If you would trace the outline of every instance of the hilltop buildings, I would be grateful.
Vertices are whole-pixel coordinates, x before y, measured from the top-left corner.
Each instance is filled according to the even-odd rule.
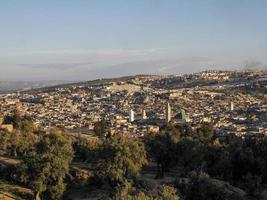
[[[266,98],[257,96],[246,92],[236,92],[233,96],[230,88],[236,88],[249,87],[244,77],[248,76],[247,72],[242,73],[232,72],[217,72],[211,71],[207,73],[200,73],[181,76],[139,76],[122,79],[101,80],[90,83],[86,83],[71,85],[64,87],[58,87],[31,92],[24,92],[4,95],[0,96],[0,113],[4,115],[8,114],[11,110],[17,109],[23,114],[31,116],[34,120],[36,124],[48,128],[52,126],[63,126],[73,132],[79,131],[88,134],[93,134],[94,123],[104,118],[108,120],[108,124],[113,133],[125,134],[130,133],[136,138],[145,134],[157,131],[159,127],[171,121],[179,123],[189,123],[193,127],[198,125],[204,122],[213,124],[218,134],[234,134],[240,136],[247,134],[263,134],[267,133],[267,117]],[[255,78],[262,80],[262,84],[253,85],[253,92],[258,87],[260,91],[265,89],[264,74],[256,74]],[[250,77],[249,83],[253,82],[253,73]],[[214,85],[209,82],[215,80]]]

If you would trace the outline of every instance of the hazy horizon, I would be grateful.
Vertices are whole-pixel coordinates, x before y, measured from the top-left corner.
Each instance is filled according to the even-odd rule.
[[[10,0],[1,3],[0,12],[0,24],[1,28],[0,37],[0,81],[38,81],[57,80],[80,81],[140,74],[178,74],[191,73],[209,69],[231,70],[253,68],[267,68],[267,1],[261,0],[252,1],[246,0],[208,0],[204,1],[184,0],[169,0],[165,1],[149,0],[126,1],[121,0],[107,1],[85,1],[81,0],[71,1],[58,0],[38,1],[30,0],[26,1]]]

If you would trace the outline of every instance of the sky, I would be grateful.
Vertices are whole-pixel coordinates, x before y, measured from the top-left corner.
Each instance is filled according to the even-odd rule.
[[[251,68],[267,68],[267,0],[261,0],[112,0],[0,0],[0,81],[9,81],[66,80],[75,81],[138,74],[178,74],[191,73],[208,69],[224,69],[231,70]]]

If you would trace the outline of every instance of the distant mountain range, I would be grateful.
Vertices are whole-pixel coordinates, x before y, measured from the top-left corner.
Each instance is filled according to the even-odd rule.
[[[212,70],[208,70],[206,71],[198,72],[198,73],[179,75],[155,75],[141,74],[126,76],[110,78],[104,78],[92,80],[84,81],[59,81],[55,80],[51,81],[0,81],[0,93],[6,93],[18,91],[35,90],[33,91],[40,90],[47,90],[55,88],[67,87],[78,86],[93,86],[98,84],[102,84],[117,81],[130,81],[136,78],[157,78],[155,79],[161,78],[166,81],[165,87],[175,88],[188,87],[185,85],[195,82],[196,85],[193,84],[193,86],[199,85],[198,80],[190,80],[194,76],[199,76],[200,79],[202,73],[213,72],[221,73],[238,74],[233,76],[230,80],[221,80],[220,83],[223,84],[241,84],[241,83],[245,84],[252,83],[260,81],[266,81],[267,77],[267,70],[252,70],[234,71]],[[181,79],[182,76],[186,79]]]
[[[69,83],[72,81],[0,81],[0,93],[10,92],[15,91],[27,90],[31,89],[47,87],[63,84]]]

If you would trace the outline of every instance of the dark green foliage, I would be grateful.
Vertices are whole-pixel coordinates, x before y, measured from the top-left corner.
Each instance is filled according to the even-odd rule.
[[[96,124],[95,131],[99,138],[95,140],[80,136],[76,137],[71,141],[56,130],[42,138],[37,135],[36,127],[31,119],[15,112],[6,118],[6,122],[12,123],[16,129],[11,134],[0,129],[0,148],[5,154],[22,158],[21,169],[21,176],[23,183],[27,184],[35,191],[36,195],[40,194],[44,199],[60,199],[66,187],[65,180],[74,153],[75,161],[84,162],[85,167],[90,161],[90,166],[96,175],[95,181],[108,187],[115,199],[142,200],[162,199],[179,200],[176,189],[166,186],[150,190],[145,187],[132,188],[137,185],[139,173],[143,166],[148,165],[148,157],[157,163],[158,168],[156,177],[161,178],[172,169],[171,173],[177,172],[176,177],[183,177],[188,180],[187,184],[177,186],[182,193],[184,200],[236,200],[243,199],[236,193],[229,193],[227,188],[233,186],[244,190],[249,198],[258,200],[267,182],[267,138],[237,140],[222,144],[215,139],[212,126],[208,124],[200,124],[197,129],[193,129],[187,124],[183,125],[169,124],[161,129],[159,134],[151,136],[145,138],[146,150],[142,141],[120,136],[107,136],[108,130],[106,121],[102,120]],[[215,185],[225,183],[223,187]]]
[[[216,145],[211,145],[207,146],[207,150],[204,156],[205,156],[204,160],[206,161],[206,172],[212,177],[227,181],[231,181],[233,176],[232,171],[232,167],[231,154],[228,152],[226,147],[221,145],[218,145],[214,144]]]
[[[213,128],[210,124],[204,123],[196,130],[196,134],[194,136],[196,139],[201,141],[202,142],[206,142],[204,141],[208,142],[212,140],[213,136]]]
[[[9,133],[5,130],[0,130],[0,150],[6,151],[8,147],[9,137],[10,139],[10,133]]]
[[[28,116],[21,116],[18,111],[14,110],[15,111],[12,111],[10,115],[5,116],[3,124],[12,124],[14,128],[22,132],[28,132],[26,133],[33,132],[37,129],[36,128],[32,119]]]
[[[28,133],[36,131],[36,126],[35,126],[33,121],[30,117],[26,116],[24,116],[21,121],[20,126],[21,126],[20,129],[23,133],[24,132]]]
[[[36,144],[35,149],[30,152],[23,158],[22,169],[22,180],[32,188],[37,194],[39,193],[46,199],[60,199],[65,189],[65,185],[64,181],[65,177],[69,170],[69,166],[73,155],[71,141],[65,138],[61,133],[55,131],[43,137],[43,139],[40,142]]]
[[[193,172],[190,176],[188,180],[189,181],[183,188],[180,184],[181,191],[185,197],[185,200],[243,200],[245,199],[244,192],[237,189],[233,193],[234,188],[229,189],[228,187],[224,186],[224,183],[219,181],[213,181],[207,174],[203,173],[202,172],[198,173]]]
[[[156,200],[178,200],[180,199],[177,193],[177,190],[174,188],[170,186],[163,185],[156,189],[148,192],[148,195],[151,199]]]
[[[104,141],[100,148],[99,156],[97,163],[98,174],[106,180],[112,185],[117,185],[125,183],[129,179],[133,178],[138,175],[142,167],[147,164],[147,158],[145,148],[143,143],[134,140],[119,136],[112,136]]]
[[[178,193],[176,189],[173,187],[165,185],[160,186],[154,189],[146,190],[144,190],[140,191],[135,189],[137,188],[132,188],[131,185],[126,185],[119,190],[118,190],[114,198],[110,198],[116,200],[178,200],[180,199],[177,193]]]
[[[14,157],[21,156],[25,155],[33,146],[36,140],[36,136],[35,135],[31,133],[21,132],[17,130],[14,131],[10,133],[6,131],[2,130],[0,132],[0,149],[4,151],[5,153],[6,154]]]
[[[188,173],[193,170],[203,170],[203,167],[204,169],[206,163],[204,159],[205,154],[207,150],[205,145],[189,137],[186,137],[181,140],[176,146],[176,151],[177,157],[176,162],[178,166],[182,167],[182,174],[186,175]]]
[[[151,138],[146,138],[147,149],[150,154],[154,157],[157,163],[158,168],[158,172],[157,177],[162,178],[165,172],[167,172],[171,166],[178,165],[183,168],[183,175],[193,170],[202,170],[206,164],[204,158],[208,145],[212,143],[213,135],[213,130],[211,125],[207,124],[203,124],[194,132],[187,124],[183,125],[175,125],[169,122],[168,126],[161,129],[161,133]]]
[[[13,128],[19,129],[21,126],[21,117],[17,110],[13,110],[15,111],[12,111],[10,115],[5,116],[4,121],[3,123],[6,124],[11,124],[15,127]]]
[[[191,141],[187,139],[184,139],[176,145],[178,146],[177,152],[179,156],[177,164],[182,164],[185,177],[191,171],[203,171],[210,175],[211,177],[226,181],[235,186],[244,189],[251,197],[257,197],[261,193],[263,185],[267,183],[267,175],[266,171],[267,159],[267,149],[266,147],[267,143],[266,139],[256,140],[237,141],[229,146],[215,144],[204,142]]]
[[[92,162],[96,160],[97,158],[97,152],[100,144],[100,140],[94,139],[90,139],[79,135],[79,136],[74,139],[73,144],[73,148],[76,160],[84,162]]]
[[[150,153],[155,159],[157,163],[158,172],[156,178],[160,178],[164,177],[164,173],[169,170],[169,167],[175,162],[177,154],[176,153],[176,144],[180,137],[176,137],[172,135],[167,132],[163,132],[160,134],[156,135],[148,140],[147,139],[148,150]]]
[[[94,131],[97,136],[101,138],[104,138],[108,133],[108,128],[107,121],[104,119],[103,119],[100,121],[95,123],[94,126]]]
[[[214,139],[212,126],[208,124],[202,124],[194,131],[189,134],[186,134],[183,127],[176,127],[170,124],[170,125],[161,130],[161,133],[155,136],[146,139],[148,154],[154,158],[158,165],[158,178],[163,177],[165,171],[166,172],[173,167],[177,167],[181,170],[179,174],[183,177],[188,177],[191,171],[200,172],[202,171],[209,175],[213,178],[229,182],[233,186],[238,187],[245,190],[250,197],[257,198],[263,190],[263,186],[267,183],[267,174],[266,170],[267,164],[267,138],[254,139],[238,140],[232,141],[228,144],[221,144],[216,140]]]

